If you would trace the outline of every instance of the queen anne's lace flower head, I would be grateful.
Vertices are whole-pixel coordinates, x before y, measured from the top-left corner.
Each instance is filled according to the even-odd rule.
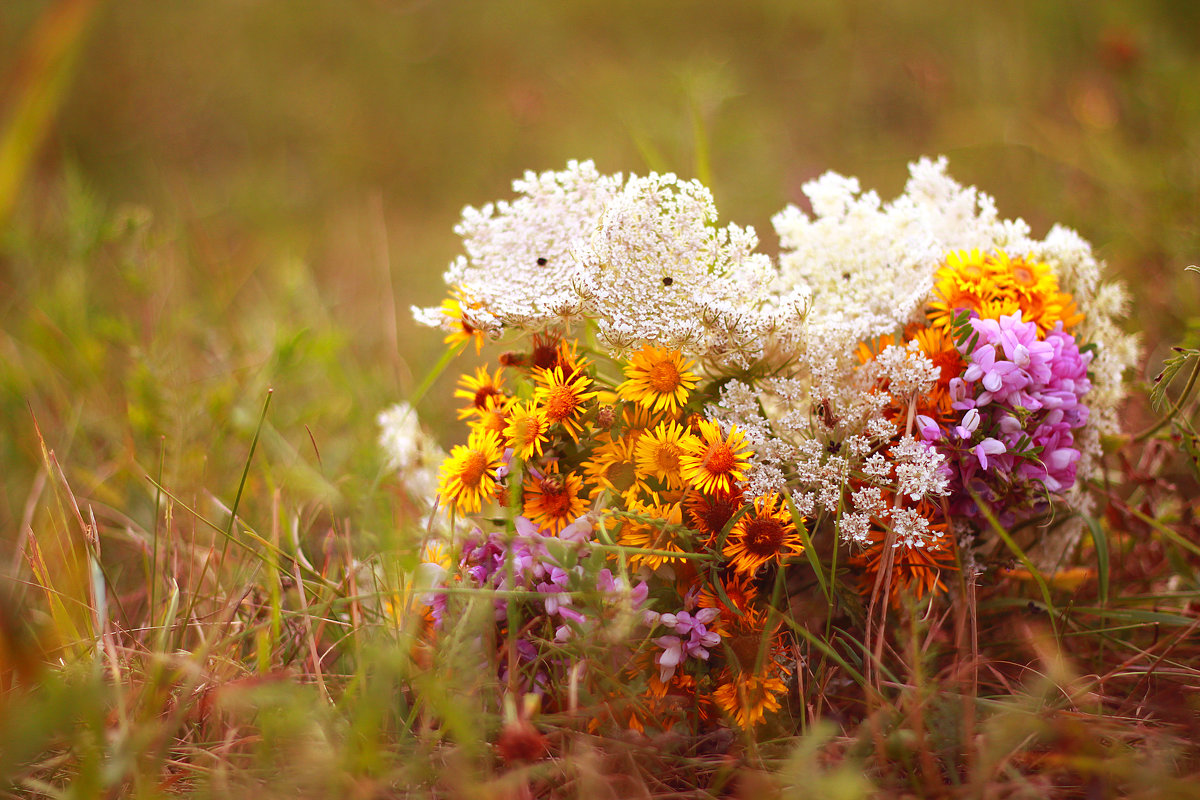
[[[454,260],[445,275],[445,281],[460,292],[468,315],[475,326],[496,331],[505,325],[537,330],[559,325],[577,316],[581,308],[571,280],[577,267],[572,250],[593,233],[608,202],[621,190],[621,175],[601,175],[591,161],[571,161],[563,172],[527,173],[512,185],[518,199],[465,208],[455,231],[463,240],[466,255]],[[441,308],[413,309],[419,322],[436,325],[443,323]]]
[[[753,358],[760,346],[757,340],[763,329],[762,309],[775,274],[769,257],[754,252],[758,240],[753,230],[733,225],[717,228],[717,210],[710,191],[697,181],[684,181],[671,174],[631,178],[622,192],[609,203],[595,233],[580,253],[575,285],[586,313],[597,320],[600,335],[611,351],[622,354],[648,343],[706,357],[736,352]]]

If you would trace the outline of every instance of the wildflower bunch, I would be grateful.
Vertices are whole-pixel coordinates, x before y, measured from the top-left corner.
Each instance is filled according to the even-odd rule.
[[[1063,228],[1035,241],[1024,222],[1000,219],[990,198],[947,177],[944,162],[920,161],[902,197],[886,205],[851,179],[829,174],[806,186],[815,218],[790,207],[774,220],[785,250],[777,263],[757,252],[752,229],[719,226],[709,190],[673,176],[601,176],[589,162],[516,182],[517,200],[464,211],[465,254],[447,272],[452,298],[439,307],[415,310],[418,318],[447,330],[449,341],[503,339],[508,347],[496,364],[463,376],[455,393],[468,433],[441,465],[436,500],[456,530],[458,569],[447,574],[449,584],[495,592],[496,635],[511,655],[493,665],[503,675],[561,707],[565,676],[616,724],[638,728],[718,722],[753,728],[782,707],[796,664],[785,624],[791,575],[846,547],[852,552],[830,576],[874,595],[923,597],[937,591],[990,520],[1007,525],[1045,513],[1058,498],[1084,508],[1080,481],[1096,469],[1101,434],[1117,430],[1115,408],[1137,345],[1115,327],[1125,299],[1119,286],[1103,285],[1087,242]],[[1045,534],[1045,551],[1070,542],[1070,529]],[[436,619],[460,594],[433,594]]]
[[[745,499],[740,491],[752,453],[739,429],[701,417],[701,380],[694,363],[676,350],[646,345],[623,360],[581,355],[577,342],[541,334],[531,337],[529,351],[504,353],[495,372],[485,367],[462,377],[456,394],[463,402],[459,415],[469,425],[468,442],[455,448],[442,464],[437,500],[454,517],[475,521],[458,548],[458,569],[450,575],[454,586],[495,591],[496,636],[517,655],[497,660],[498,676],[507,681],[515,663],[522,690],[543,693],[547,707],[560,705],[568,642],[577,661],[582,643],[609,642],[609,652],[593,654],[596,684],[606,663],[642,690],[622,699],[596,689],[611,719],[630,726],[660,725],[703,708],[705,720],[715,720],[722,711],[738,725],[753,726],[778,707],[785,689],[784,634],[758,589],[783,573],[780,568],[803,548],[799,524],[783,497]],[[441,626],[453,594],[431,594],[432,619]],[[748,682],[756,688],[749,696],[735,688]]]

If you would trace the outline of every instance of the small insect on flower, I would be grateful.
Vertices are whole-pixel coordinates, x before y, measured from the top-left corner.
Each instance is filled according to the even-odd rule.
[[[700,378],[689,370],[693,364],[684,360],[678,351],[646,345],[634,355],[624,369],[626,380],[617,387],[618,394],[624,399],[656,412],[678,413],[686,403],[689,394]]]
[[[503,463],[503,444],[499,435],[492,430],[477,429],[471,433],[467,444],[456,446],[441,467],[438,492],[441,501],[451,505],[461,513],[475,513],[480,511],[484,500],[490,498],[496,493],[497,481],[497,471]]]
[[[745,471],[749,465],[752,452],[745,442],[743,434],[735,426],[731,426],[728,436],[723,435],[718,423],[707,420],[699,420],[696,424],[698,438],[689,451],[681,457],[681,470],[683,477],[691,486],[704,493],[731,492],[737,483],[745,480]]]

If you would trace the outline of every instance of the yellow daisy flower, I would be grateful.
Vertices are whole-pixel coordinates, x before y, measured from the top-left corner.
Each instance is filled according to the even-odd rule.
[[[734,491],[736,482],[745,480],[745,473],[752,453],[745,441],[743,435],[735,426],[731,426],[728,436],[723,435],[718,423],[706,420],[698,420],[695,429],[698,437],[681,458],[681,472],[684,480],[699,491],[709,493]]]
[[[680,488],[683,484],[681,472],[681,457],[690,448],[694,448],[698,443],[692,435],[679,423],[672,421],[664,421],[652,430],[638,437],[635,452],[639,474],[644,477],[652,477],[662,482],[670,489]]]
[[[472,431],[490,431],[498,435],[504,441],[504,432],[508,425],[508,417],[509,401],[505,399],[497,404],[480,409],[472,420],[468,423]]]
[[[514,403],[509,412],[503,434],[507,443],[522,460],[527,460],[535,456],[542,456],[543,446],[548,439],[549,423],[544,412],[532,402],[527,403]]]
[[[504,448],[500,436],[493,431],[477,429],[471,433],[467,445],[456,445],[440,469],[438,493],[441,502],[451,505],[461,513],[474,513],[480,511],[483,501],[495,495],[497,484],[497,471],[502,462]]]
[[[936,273],[934,295],[927,309],[927,316],[931,324],[948,331],[955,314],[963,310],[973,312],[983,319],[994,319],[1021,311],[1023,320],[1035,322],[1043,335],[1061,321],[1066,330],[1082,320],[1070,294],[1060,292],[1057,278],[1050,265],[1025,256],[1012,258],[1001,249],[994,254],[984,254],[977,250],[956,251],[949,254],[945,263]]]
[[[594,499],[606,490],[618,495],[631,498],[648,489],[636,466],[635,447],[636,440],[628,437],[622,437],[596,447],[592,452],[591,458],[584,462],[583,467],[586,483],[591,487],[589,497]]]
[[[457,412],[459,420],[477,415],[487,409],[503,403],[505,395],[502,389],[502,369],[497,369],[495,375],[490,374],[485,365],[477,368],[474,376],[462,375],[458,382],[459,388],[454,392],[454,396],[470,401],[468,405]]]
[[[544,411],[551,425],[561,425],[575,443],[579,441],[578,436],[582,429],[582,419],[585,408],[589,401],[597,396],[597,391],[589,391],[592,380],[582,373],[578,373],[571,377],[566,377],[561,367],[550,369],[537,369],[534,373],[538,385],[534,394],[534,400]]]
[[[994,258],[997,270],[995,282],[1000,293],[1014,296],[1025,301],[1035,296],[1049,296],[1058,292],[1058,281],[1049,264],[1024,257],[1012,259],[1001,249]]]
[[[753,576],[769,560],[778,562],[788,555],[803,552],[803,543],[787,507],[778,495],[755,498],[753,510],[742,516],[732,527],[722,553],[730,559],[729,566],[737,572]]]
[[[531,470],[523,483],[524,495],[523,514],[540,528],[556,534],[584,514],[585,506],[579,495],[582,489],[582,481],[578,475],[572,472],[560,474],[558,462],[554,461],[545,468],[540,477]]]
[[[469,319],[469,311],[470,305],[456,292],[452,297],[445,299],[441,305],[442,314],[447,317],[451,330],[444,339],[444,343],[453,345],[458,342],[473,339],[477,353],[479,353],[487,337],[485,331],[473,325]]]
[[[623,516],[619,518],[620,529],[617,538],[618,544],[648,550],[684,553],[691,550],[687,540],[686,528],[682,525],[682,509],[679,503],[661,504],[656,496],[651,503],[633,501],[628,510],[637,517]],[[633,553],[628,556],[630,565],[635,569],[644,564],[653,570],[665,563],[683,560],[682,558],[660,553]]]
[[[679,351],[645,345],[638,353],[634,354],[623,370],[627,379],[616,388],[622,398],[653,411],[676,413],[686,404],[689,393],[697,385],[699,378],[689,370],[695,364],[684,361]]]
[[[717,705],[743,730],[751,729],[763,721],[767,713],[780,710],[781,706],[779,699],[787,690],[786,683],[777,675],[768,671],[763,674],[740,674],[721,683],[713,693],[713,698]]]
[[[979,312],[986,302],[995,298],[997,272],[994,260],[977,249],[967,251],[953,251],[947,257],[946,261],[936,272],[933,298],[929,303],[927,314],[930,323],[947,331],[951,329],[954,316],[962,310]]]

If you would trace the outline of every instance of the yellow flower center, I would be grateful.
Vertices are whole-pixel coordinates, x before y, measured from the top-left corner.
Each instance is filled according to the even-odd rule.
[[[662,442],[656,444],[653,453],[653,461],[659,470],[665,472],[675,472],[679,470],[681,450],[678,446],[670,442]]]

